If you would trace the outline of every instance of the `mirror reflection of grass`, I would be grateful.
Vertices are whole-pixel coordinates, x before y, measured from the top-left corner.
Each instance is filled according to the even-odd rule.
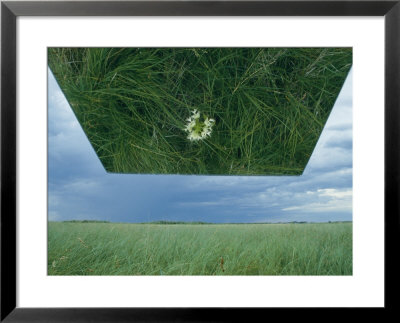
[[[253,175],[302,174],[352,63],[352,48],[49,48],[49,65],[84,130],[106,170],[110,172],[132,173],[183,174],[222,174]],[[209,126],[193,123],[188,129],[188,120],[195,111],[208,118]]]
[[[106,223],[69,223],[49,222],[48,249],[48,275],[55,275],[352,275],[352,223],[265,224],[128,224]]]

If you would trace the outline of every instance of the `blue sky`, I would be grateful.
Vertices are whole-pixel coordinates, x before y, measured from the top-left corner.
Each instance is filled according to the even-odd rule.
[[[52,221],[75,220],[104,220],[116,222],[141,222],[161,220],[182,221],[227,222],[277,222],[298,221],[319,222],[352,220],[352,70],[349,74],[303,175],[299,176],[209,176],[110,174],[106,172],[74,115],[49,69],[48,89],[48,219]]]

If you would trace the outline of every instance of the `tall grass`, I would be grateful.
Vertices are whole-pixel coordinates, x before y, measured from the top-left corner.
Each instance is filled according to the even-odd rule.
[[[49,48],[49,65],[84,130],[105,168],[108,172],[137,173],[270,175],[283,174],[301,174],[312,152],[352,63],[352,48]],[[193,108],[216,120],[211,137],[199,142],[190,142],[183,128]]]
[[[89,223],[62,223],[50,222],[48,234],[48,275],[55,275],[352,275],[352,223],[300,224],[228,224],[180,225]]]

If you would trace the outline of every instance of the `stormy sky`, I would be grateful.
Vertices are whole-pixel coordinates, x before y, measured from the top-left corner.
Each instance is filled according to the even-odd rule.
[[[49,69],[48,86],[48,215],[49,221],[78,220],[104,220],[116,222],[142,222],[162,220],[178,221],[231,222],[279,222],[298,221],[319,222],[352,220],[352,70],[347,78],[303,175],[299,176],[210,176],[110,174],[106,172],[74,115]]]

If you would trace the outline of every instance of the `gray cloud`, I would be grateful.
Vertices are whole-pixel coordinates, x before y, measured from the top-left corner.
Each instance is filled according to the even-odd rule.
[[[351,220],[352,196],[352,118],[351,91],[352,77],[350,73],[307,166],[302,176],[189,176],[167,175],[133,175],[107,174],[102,166],[53,77],[49,74],[49,220],[82,219],[100,219],[125,222],[140,222],[164,219],[171,220],[222,222],[262,222]]]

